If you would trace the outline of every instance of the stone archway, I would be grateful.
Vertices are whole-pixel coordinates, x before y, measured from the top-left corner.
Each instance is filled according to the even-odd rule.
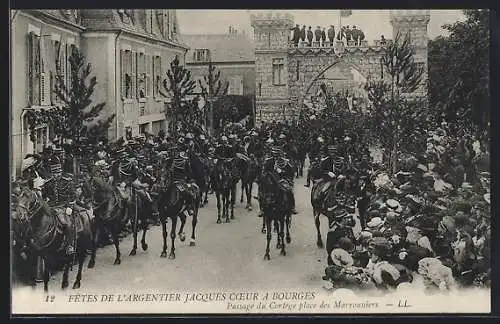
[[[320,88],[321,84],[325,84],[330,93],[333,94],[342,91],[346,91],[351,94],[350,98],[353,100],[363,101],[367,100],[367,94],[364,88],[368,78],[362,73],[357,65],[339,60],[328,65],[320,70],[320,71],[309,83],[300,100],[301,107],[310,97],[318,96],[322,96]]]

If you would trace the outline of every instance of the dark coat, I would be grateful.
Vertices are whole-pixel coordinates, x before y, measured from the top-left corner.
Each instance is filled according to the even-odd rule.
[[[314,37],[313,31],[312,33],[312,30],[308,30],[307,33],[307,38],[310,43],[313,39]]]
[[[327,32],[328,38],[330,41],[334,39],[335,37],[335,29],[332,27],[330,27]]]
[[[304,26],[300,31],[300,38],[303,42],[304,41],[306,40],[306,30]]]
[[[317,41],[320,41],[322,35],[322,31],[320,29],[316,29],[314,33],[315,37],[316,42]]]

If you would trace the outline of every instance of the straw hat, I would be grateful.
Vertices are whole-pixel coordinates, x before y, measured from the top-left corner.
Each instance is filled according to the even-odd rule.
[[[338,248],[333,250],[330,254],[332,260],[335,265],[342,267],[350,266],[353,265],[354,261],[351,255],[346,251],[342,249]]]

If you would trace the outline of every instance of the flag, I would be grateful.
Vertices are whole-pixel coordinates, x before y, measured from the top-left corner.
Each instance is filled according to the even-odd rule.
[[[352,10],[340,10],[340,16],[343,17],[348,17],[352,15]]]

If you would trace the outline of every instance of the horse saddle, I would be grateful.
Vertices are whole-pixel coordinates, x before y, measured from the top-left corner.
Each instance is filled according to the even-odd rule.
[[[70,209],[69,207],[67,208],[55,208],[55,213],[58,221],[62,224],[69,226],[69,227],[74,226],[74,230],[78,233],[82,232],[84,228],[84,226],[81,213],[79,212],[75,212],[75,210],[71,210],[71,214],[69,215],[67,214],[67,210]]]
[[[290,192],[294,191],[293,190],[293,187],[291,183],[285,179],[280,179],[279,182],[280,188],[285,191]]]
[[[250,158],[246,155],[241,153],[236,153],[236,157],[237,157],[242,160],[246,162],[250,162]]]
[[[183,192],[189,189],[191,185],[184,181],[175,181],[174,184],[179,192]]]

